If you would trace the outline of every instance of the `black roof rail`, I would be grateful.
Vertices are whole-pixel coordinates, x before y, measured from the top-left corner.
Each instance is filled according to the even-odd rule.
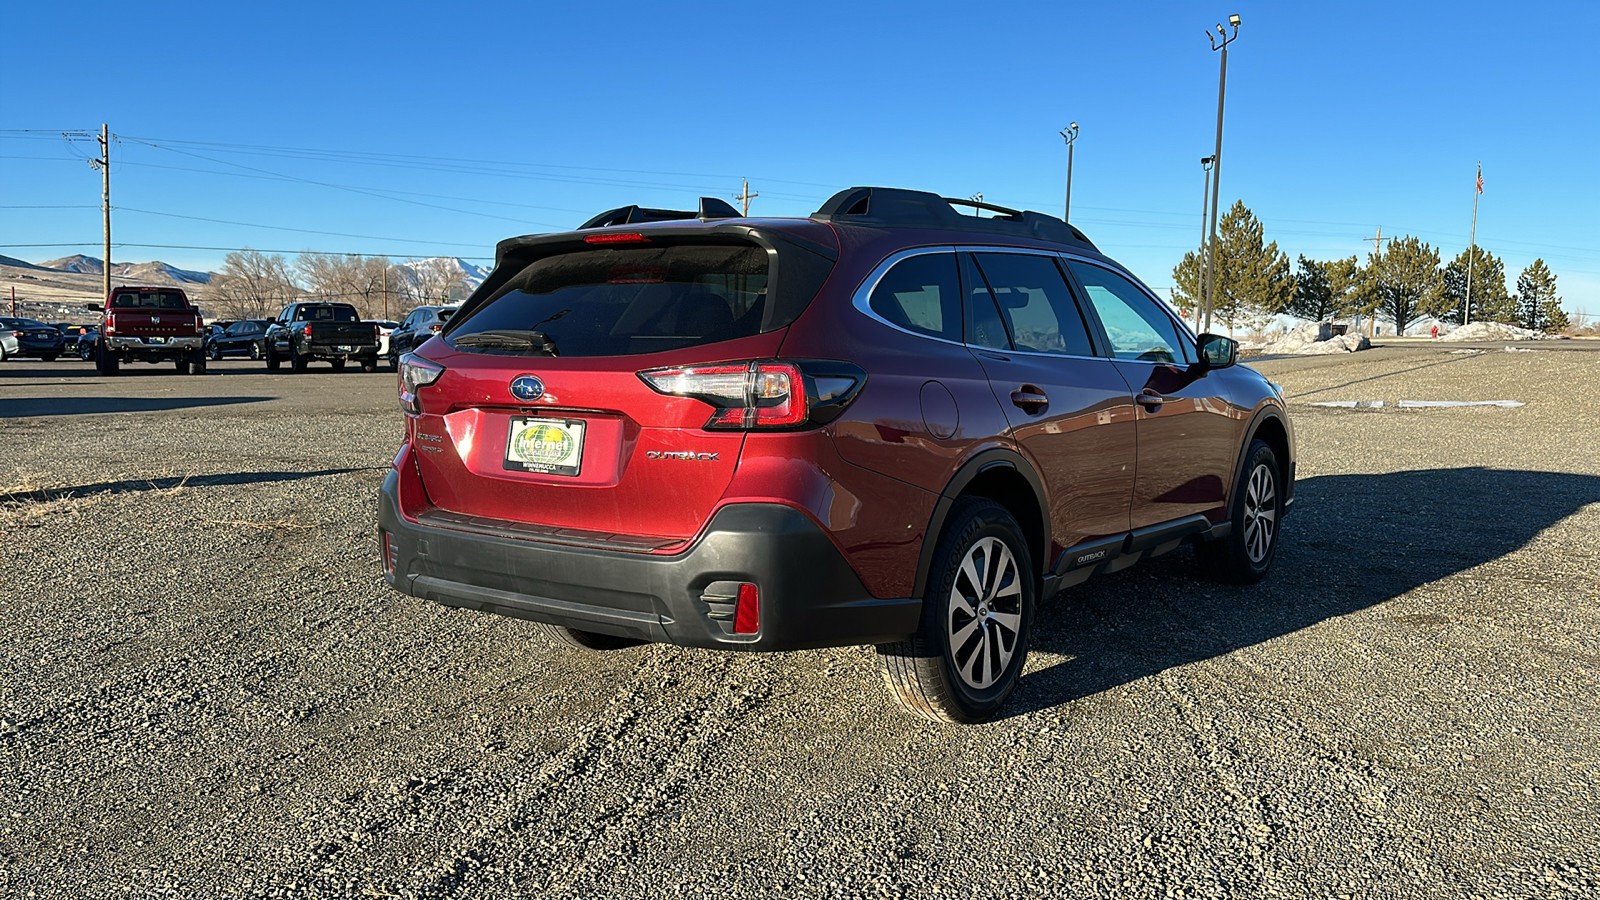
[[[1096,247],[1080,230],[1056,217],[1032,211],[1021,211],[984,202],[941,197],[931,192],[883,187],[854,187],[836,193],[811,216],[813,220],[846,224],[910,226],[981,232],[995,232],[1032,237],[1048,241],[1081,245],[1098,252]],[[951,207],[959,205],[996,213],[993,218],[984,218],[964,214]]]
[[[638,224],[661,221],[698,219],[703,221],[740,217],[739,211],[726,202],[715,197],[700,197],[697,211],[649,208],[633,205],[613,209],[599,214],[579,226],[579,230],[618,225]]]

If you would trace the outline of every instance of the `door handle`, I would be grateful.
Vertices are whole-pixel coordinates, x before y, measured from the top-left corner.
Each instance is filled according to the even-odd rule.
[[[1048,397],[1037,386],[1026,384],[1011,392],[1011,399],[1014,405],[1032,414],[1043,412],[1048,405]]]
[[[1167,401],[1162,395],[1146,390],[1138,394],[1135,399],[1136,403],[1147,408],[1152,412]]]

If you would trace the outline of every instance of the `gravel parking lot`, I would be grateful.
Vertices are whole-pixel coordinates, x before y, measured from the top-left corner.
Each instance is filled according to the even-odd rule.
[[[0,364],[0,897],[174,896],[583,897],[1593,897],[1600,893],[1600,358],[1596,342],[1527,352],[1424,345],[1255,363],[1287,389],[1301,450],[1298,500],[1272,577],[1245,590],[1197,581],[1188,550],[1073,590],[1047,605],[1028,670],[1005,719],[980,727],[933,727],[892,710],[869,649],[752,656],[654,646],[594,655],[544,644],[524,622],[446,609],[390,592],[378,577],[374,494],[401,435],[392,374],[268,375],[252,362],[216,362],[204,378],[133,366],[112,380],[77,362]],[[1523,400],[1522,408],[1396,409],[1400,399]],[[1383,408],[1328,408],[1312,402],[1385,400]]]

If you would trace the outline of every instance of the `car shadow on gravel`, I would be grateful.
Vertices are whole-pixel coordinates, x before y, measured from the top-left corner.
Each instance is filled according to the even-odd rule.
[[[80,396],[18,399],[0,402],[0,419],[121,413],[158,412],[271,401],[278,398],[271,396],[244,396],[166,397],[161,398]]]
[[[311,471],[270,471],[158,477],[152,478],[134,478],[83,485],[47,488],[23,492],[9,493],[0,492],[0,500],[9,503],[24,503],[43,502],[106,494],[115,495],[182,488],[194,488],[282,483],[321,477],[355,473],[387,471],[387,465],[374,467],[336,468]]]
[[[1538,534],[1589,504],[1600,503],[1600,476],[1463,467],[1382,474],[1317,476],[1297,482],[1295,511],[1287,519],[1273,571],[1257,586],[1235,587],[1202,580],[1191,552],[1183,550],[1067,591],[1041,609],[1032,649],[1069,657],[1066,661],[1027,673],[1005,711],[1013,717],[1070,703],[1184,664],[1216,657],[1387,602],[1417,587],[1479,566],[1523,547]],[[1435,611],[1448,622],[1452,610]]]

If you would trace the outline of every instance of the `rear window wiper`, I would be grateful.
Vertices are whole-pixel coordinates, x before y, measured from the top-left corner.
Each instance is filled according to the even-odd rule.
[[[532,330],[523,330],[501,329],[466,334],[452,337],[451,344],[460,347],[476,347],[515,350],[534,353],[539,353],[553,357],[559,355],[555,342],[543,332]]]

